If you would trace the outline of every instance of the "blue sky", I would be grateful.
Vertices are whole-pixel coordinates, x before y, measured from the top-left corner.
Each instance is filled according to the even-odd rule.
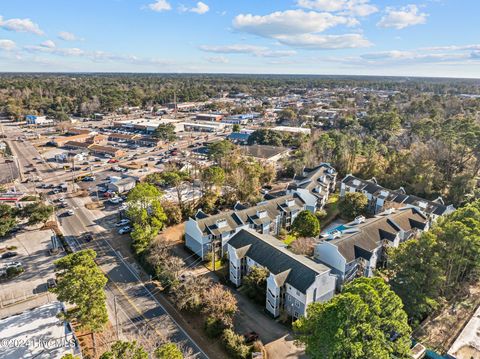
[[[480,0],[425,0],[421,1],[355,0],[101,0],[0,0],[0,71],[165,72],[264,73],[433,76],[450,77],[480,77],[480,27],[478,23]]]

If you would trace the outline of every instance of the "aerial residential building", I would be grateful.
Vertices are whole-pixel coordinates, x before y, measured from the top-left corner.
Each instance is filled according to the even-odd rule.
[[[203,259],[212,249],[212,243],[221,247],[225,253],[227,243],[231,237],[241,229],[250,228],[262,234],[278,235],[281,228],[289,230],[298,213],[306,209],[313,213],[322,208],[328,198],[328,194],[335,188],[336,172],[329,164],[322,164],[314,168],[307,168],[302,172],[303,176],[297,177],[291,185],[285,190],[266,194],[263,201],[254,206],[247,207],[237,203],[232,211],[225,212],[210,216],[200,211],[192,218],[185,222],[185,236],[186,246]]]
[[[365,194],[369,200],[368,209],[372,214],[376,214],[382,212],[386,209],[391,208],[398,208],[407,206],[414,207],[427,215],[430,219],[435,220],[440,216],[453,212],[456,209],[451,205],[446,205],[441,197],[431,201],[412,195],[408,195],[402,187],[397,190],[386,189],[378,184],[375,178],[368,180],[360,179],[350,174],[340,182],[340,196],[343,197],[348,192],[360,192]]]
[[[203,258],[211,251],[212,242],[221,246],[222,252],[225,252],[227,243],[230,238],[241,229],[251,228],[263,234],[271,234],[278,235],[281,228],[289,228],[298,214],[306,208],[305,204],[299,196],[292,194],[288,194],[259,203],[256,206],[248,207],[238,204],[230,211],[211,216],[206,215],[202,211],[198,212],[194,218],[190,218],[185,224],[185,234],[186,246],[199,256]]]
[[[243,277],[248,274],[251,268],[255,266],[266,268],[269,272],[265,302],[266,309],[274,317],[278,317],[282,310],[297,318],[305,315],[307,306],[313,302],[325,302],[334,296],[336,284],[336,279],[327,266],[300,255],[296,255],[286,249],[285,244],[270,235],[257,233],[251,230],[242,229],[232,237],[228,243],[229,265],[229,280],[237,286],[241,286]]]
[[[396,247],[401,243],[417,236],[420,232],[428,230],[429,224],[427,217],[418,210],[410,207],[399,209],[390,209],[372,218],[366,219],[362,216],[358,217],[352,222],[338,227],[322,235],[323,239],[315,248],[315,258],[332,268],[332,273],[338,276],[338,286],[353,279],[357,276],[371,276],[378,263],[385,254],[385,248]]]
[[[293,183],[289,186],[289,190],[298,193],[304,200],[309,195],[316,197],[316,207],[313,211],[323,209],[328,200],[330,193],[335,191],[337,176],[337,172],[329,163],[321,163],[320,165],[312,168],[305,167],[300,174],[295,175]]]

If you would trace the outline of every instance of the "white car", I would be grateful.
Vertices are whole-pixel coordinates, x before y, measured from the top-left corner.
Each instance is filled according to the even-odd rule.
[[[9,262],[5,264],[5,267],[8,268],[20,268],[22,267],[22,263],[21,262],[13,261],[14,262]]]
[[[132,228],[130,226],[126,226],[121,228],[120,228],[118,232],[121,235],[131,232]]]
[[[130,222],[130,220],[128,219],[123,219],[114,225],[117,227],[120,227],[128,225]]]
[[[123,199],[119,197],[116,197],[112,198],[108,201],[113,204],[118,204],[124,201],[123,200]]]
[[[125,203],[123,203],[119,208],[120,211],[123,211],[128,209],[128,205]]]
[[[73,216],[75,213],[73,209],[71,209],[66,212],[68,216]]]
[[[105,154],[104,157],[107,158],[111,159],[113,157],[111,155],[107,154]]]
[[[64,197],[60,197],[58,200],[58,202],[62,203],[66,201]]]

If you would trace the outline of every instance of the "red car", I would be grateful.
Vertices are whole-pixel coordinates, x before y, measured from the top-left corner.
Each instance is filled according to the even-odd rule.
[[[113,159],[108,160],[108,163],[115,163],[120,162],[116,159],[111,158]]]

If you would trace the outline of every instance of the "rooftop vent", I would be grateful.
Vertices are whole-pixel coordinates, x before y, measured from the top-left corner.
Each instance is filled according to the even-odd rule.
[[[257,217],[259,218],[263,218],[267,217],[267,211],[265,210],[260,210],[262,211],[257,211]]]
[[[227,220],[225,219],[221,219],[216,221],[217,228],[223,228],[227,226]]]

